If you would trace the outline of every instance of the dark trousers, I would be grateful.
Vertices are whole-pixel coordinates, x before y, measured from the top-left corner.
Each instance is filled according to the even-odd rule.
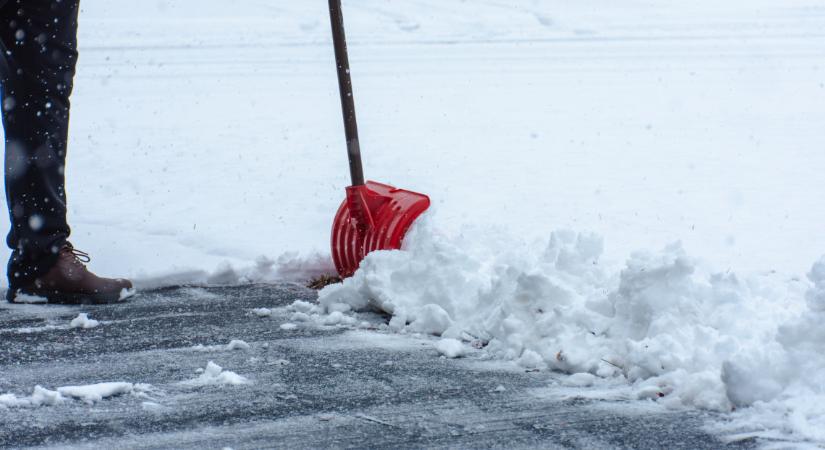
[[[66,218],[66,199],[64,177],[71,91],[77,58],[77,24],[79,0],[0,0],[0,68],[2,72],[2,117],[5,134],[5,187],[11,222],[7,243],[13,252],[8,268],[9,283],[11,287],[24,285],[51,268],[70,233]]]

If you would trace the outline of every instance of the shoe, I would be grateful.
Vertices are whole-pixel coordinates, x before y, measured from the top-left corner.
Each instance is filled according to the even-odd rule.
[[[44,298],[49,303],[77,304],[90,303],[97,304],[114,303],[122,301],[133,294],[132,284],[129,280],[104,278],[98,276],[90,272],[84,265],[92,260],[87,253],[75,249],[68,241],[59,252],[56,264],[45,274],[39,277],[27,285],[10,288],[7,295],[7,299],[12,302],[43,302]]]

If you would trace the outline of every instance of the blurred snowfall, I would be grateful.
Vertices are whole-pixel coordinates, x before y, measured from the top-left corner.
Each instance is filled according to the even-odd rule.
[[[604,237],[606,258],[622,262],[633,249],[656,249],[679,239],[690,252],[722,270],[775,271],[801,276],[825,250],[825,182],[825,2],[810,0],[655,1],[456,0],[348,0],[344,4],[367,177],[432,195],[434,224],[455,229],[467,224],[499,227],[527,239],[546,237],[556,228],[588,229]],[[309,267],[325,259],[331,219],[349,181],[325,0],[187,0],[139,2],[83,0],[80,27],[80,65],[75,89],[67,178],[74,244],[94,255],[92,269],[109,275],[146,276],[201,270],[253,267],[267,273],[269,262],[288,252]]]

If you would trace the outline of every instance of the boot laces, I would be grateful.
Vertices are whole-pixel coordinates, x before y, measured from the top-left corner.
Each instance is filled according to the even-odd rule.
[[[84,266],[92,260],[89,254],[80,250],[74,248],[71,244],[66,244],[60,251],[61,255],[64,255],[70,257],[75,265]]]

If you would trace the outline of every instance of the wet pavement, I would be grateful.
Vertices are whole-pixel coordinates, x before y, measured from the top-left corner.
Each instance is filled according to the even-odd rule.
[[[386,448],[390,447],[463,448],[644,448],[692,449],[747,448],[756,445],[751,441],[727,444],[702,430],[710,416],[700,412],[665,412],[638,406],[638,402],[602,401],[551,395],[557,374],[527,371],[478,358],[444,359],[433,349],[431,338],[390,335],[379,331],[295,322],[282,328],[292,313],[283,308],[296,300],[315,301],[315,292],[293,284],[165,289],[140,293],[126,304],[93,306],[0,305],[0,394],[31,395],[36,384],[52,390],[58,387],[109,382],[136,383],[135,391],[90,403],[71,399],[52,406],[0,408],[0,447],[112,448]],[[249,380],[248,384],[199,384],[195,381],[210,361]],[[90,329],[68,327],[80,311],[101,323]],[[387,318],[366,314],[359,319],[377,325]],[[243,340],[249,347],[226,348],[231,340]],[[273,314],[261,318],[253,309],[269,308]]]

